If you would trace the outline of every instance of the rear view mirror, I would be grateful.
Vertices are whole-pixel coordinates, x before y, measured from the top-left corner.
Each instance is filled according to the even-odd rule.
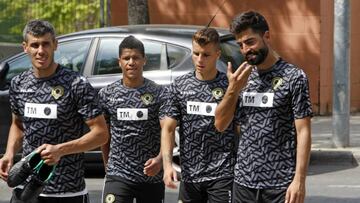
[[[9,69],[9,65],[8,63],[4,61],[5,62],[0,63],[0,90],[6,89],[7,85],[6,76]]]

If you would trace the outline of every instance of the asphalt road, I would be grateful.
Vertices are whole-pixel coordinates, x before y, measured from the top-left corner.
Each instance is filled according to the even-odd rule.
[[[310,166],[307,178],[307,192],[306,203],[360,203],[360,167],[342,163],[337,165],[312,165]]]
[[[309,167],[309,171],[307,179],[307,192],[306,203],[360,203],[360,167],[349,164],[342,164],[344,163],[336,165],[312,165]],[[92,203],[101,203],[101,192],[103,185],[103,178],[87,178],[86,180],[91,200]],[[4,182],[0,180],[0,203],[8,203],[10,198],[11,192]],[[165,203],[176,203],[178,191],[176,190],[172,190],[166,189]]]

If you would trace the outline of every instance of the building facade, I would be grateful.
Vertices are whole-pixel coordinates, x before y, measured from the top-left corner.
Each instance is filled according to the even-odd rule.
[[[260,12],[268,19],[271,32],[271,39],[272,45],[279,54],[286,60],[299,66],[305,71],[309,78],[311,99],[312,100],[314,112],[319,115],[324,115],[331,114],[332,110],[333,53],[334,48],[333,44],[334,0],[227,0],[214,19],[212,26],[228,28],[231,20],[238,13],[249,10],[254,10]],[[217,0],[148,0],[150,20],[150,24],[185,24],[206,25],[216,12],[223,1]],[[358,57],[360,50],[360,27],[355,19],[359,19],[360,13],[356,12],[351,12],[350,53],[351,58],[350,63],[350,89],[350,112],[360,112],[360,77],[356,76],[360,73],[360,57]],[[111,17],[112,25],[127,25],[127,0],[111,0]],[[360,9],[360,1],[351,1],[351,11],[355,11]]]

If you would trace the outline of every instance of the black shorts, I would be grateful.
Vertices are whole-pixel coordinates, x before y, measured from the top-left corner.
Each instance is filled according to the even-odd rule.
[[[124,179],[116,177],[111,176],[107,176],[106,179],[102,197],[102,203],[132,203],[135,198],[137,203],[163,203],[164,201],[165,188],[163,182],[157,183],[138,183]]]
[[[12,197],[10,201],[10,203],[65,203],[69,202],[74,203],[88,203],[90,202],[88,194],[78,196],[70,197],[44,197],[40,196],[35,200],[30,202],[28,201],[25,202],[18,199],[16,194],[20,193],[21,191],[21,189],[14,189]]]
[[[223,178],[209,181],[205,181],[200,183],[191,183],[181,182],[180,185],[179,198],[179,202],[188,203],[231,203],[232,194],[233,177],[229,178]]]
[[[242,186],[234,182],[233,191],[233,203],[284,203],[285,201],[285,197],[287,189],[255,189]]]

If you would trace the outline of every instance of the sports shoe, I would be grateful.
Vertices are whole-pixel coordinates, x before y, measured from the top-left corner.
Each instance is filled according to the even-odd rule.
[[[39,166],[41,167],[36,168],[34,174],[31,178],[29,182],[25,185],[23,190],[20,195],[20,200],[27,201],[31,201],[37,198],[43,190],[45,186],[51,178],[52,177],[56,167],[56,165],[51,166],[46,164],[43,164]]]
[[[33,152],[23,158],[18,162],[10,169],[7,181],[8,186],[10,187],[14,187],[19,185],[25,181],[36,167],[43,164],[43,160],[41,158],[40,154],[36,152]]]

